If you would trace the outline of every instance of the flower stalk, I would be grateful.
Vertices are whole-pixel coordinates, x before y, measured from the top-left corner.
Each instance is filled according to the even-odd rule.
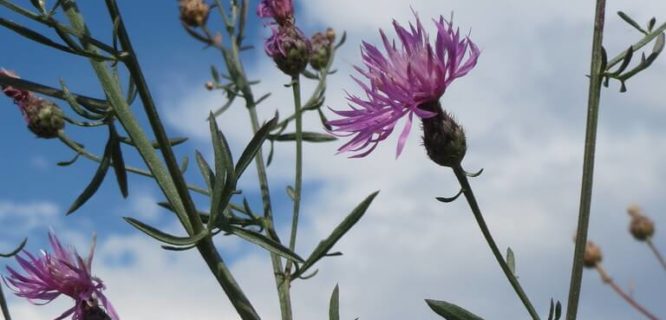
[[[302,139],[302,117],[301,102],[300,81],[300,77],[297,75],[292,77],[291,85],[293,90],[294,102],[295,130],[296,157],[295,166],[294,191],[292,195],[293,204],[292,221],[289,245],[289,249],[293,251],[295,250],[299,219],[302,188],[302,166],[303,162]],[[290,259],[286,264],[285,272],[288,276],[291,272],[292,262]]]
[[[632,296],[627,293],[611,278],[603,267],[601,263],[597,263],[594,267],[601,277],[603,282],[608,285],[624,300],[633,308],[639,312],[647,318],[651,320],[660,320],[657,317],[636,301]]]
[[[589,85],[588,98],[588,106],[584,158],[578,221],[578,225],[576,233],[575,246],[568,299],[566,316],[566,320],[572,320],[576,319],[582,281],[583,269],[583,259],[587,237],[589,223],[592,194],[594,165],[597,129],[603,71],[603,34],[605,19],[606,0],[597,0],[595,14]]]
[[[484,219],[481,211],[468,180],[467,174],[459,164],[452,168],[460,184],[463,193],[484,237],[503,272],[530,315],[532,319],[536,320],[540,319],[538,314],[515,276],[509,267],[502,254],[496,244]]]

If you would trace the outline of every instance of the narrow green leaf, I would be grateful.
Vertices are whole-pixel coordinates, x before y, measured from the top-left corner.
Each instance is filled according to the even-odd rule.
[[[268,123],[264,124],[256,133],[247,146],[241,155],[236,165],[235,170],[237,176],[240,177],[245,170],[249,165],[256,154],[260,149],[263,143],[266,139],[278,120],[277,114],[275,117],[271,119]]]
[[[548,320],[555,320],[553,319],[554,311],[554,303],[552,297],[550,301],[550,306],[549,311]]]
[[[304,273],[307,269],[313,265],[319,260],[328,254],[329,250],[360,220],[365,213],[372,202],[379,192],[378,190],[370,195],[359,204],[333,231],[327,238],[319,243],[308,258],[299,271],[299,275]]]
[[[656,23],[656,19],[657,18],[653,17],[649,20],[648,25],[648,29],[647,27],[648,32],[652,32],[654,27]]]
[[[637,29],[638,31],[642,33],[647,34],[647,32],[634,20],[622,11],[618,11],[617,13],[622,19],[633,27]]]
[[[26,237],[15,249],[8,253],[0,253],[0,257],[7,258],[13,257],[14,256],[20,252],[25,246],[27,242],[28,238]]]
[[[219,215],[226,205],[230,198],[235,188],[236,180],[236,176],[234,172],[233,161],[230,149],[226,139],[218,127],[214,115],[210,112],[209,119],[209,125],[212,138],[215,162],[215,176],[212,185],[212,189],[210,211],[211,223],[209,223],[209,229],[215,226]]]
[[[482,318],[454,304],[449,303],[444,301],[440,301],[428,299],[426,299],[427,304],[433,311],[447,320],[482,320]]]
[[[329,320],[338,320],[340,319],[339,310],[339,287],[336,283],[336,285],[333,291],[330,299],[329,310]]]
[[[60,166],[69,166],[73,164],[79,159],[80,155],[78,152],[71,160],[58,162],[57,165]]]
[[[38,32],[3,18],[0,18],[0,25],[17,33],[22,36],[47,46],[69,53],[78,54],[77,52],[44,36]]]
[[[202,176],[208,188],[209,194],[213,192],[212,182],[215,181],[215,175],[210,166],[207,162],[202,154],[197,150],[195,154],[196,161]]]
[[[221,80],[220,77],[219,73],[217,69],[214,65],[211,65],[211,75],[213,79],[216,83],[220,83]]]
[[[557,301],[555,309],[555,320],[559,320],[561,316],[562,312],[562,307],[560,302],[558,301]]]
[[[292,201],[295,201],[295,198],[296,194],[294,188],[291,186],[287,186],[286,189],[286,191],[288,195]]]
[[[111,138],[107,143],[103,157],[98,168],[93,177],[88,185],[84,190],[72,204],[68,210],[66,216],[72,213],[79,208],[93,196],[99,187],[102,183],[105,177],[111,162],[111,154],[113,146],[112,145]]]
[[[111,155],[112,165],[115,173],[119,188],[123,197],[127,199],[128,193],[128,189],[127,174],[125,165],[124,160],[122,154],[122,150],[120,146],[119,137],[113,124],[109,124],[109,143],[111,146]]]
[[[327,134],[322,133],[310,132],[302,132],[302,140],[308,142],[328,142],[338,140],[335,136]],[[272,137],[273,140],[278,141],[296,141],[296,133],[288,133]]]
[[[207,236],[208,232],[203,231],[198,234],[193,236],[181,237],[172,235],[164,232],[131,217],[124,217],[123,219],[131,225],[139,230],[143,232],[147,235],[161,242],[165,243],[169,245],[182,247],[187,246],[195,245],[200,240]]]
[[[189,139],[186,137],[178,137],[174,138],[170,138],[169,140],[169,144],[173,147],[179,145],[187,141]],[[134,142],[129,138],[127,137],[119,137],[120,142],[133,146],[135,146]],[[160,148],[160,144],[156,141],[151,141],[151,144],[153,148],[158,149]]]
[[[189,166],[189,158],[186,154],[181,161],[180,169],[182,173],[185,173],[187,170]]]
[[[630,46],[627,50],[625,56],[624,56],[621,64],[615,72],[615,74],[619,74],[618,75],[624,71],[630,63],[633,56],[634,51],[633,46]]]
[[[514,253],[510,247],[508,247],[507,250],[506,257],[506,261],[508,266],[510,270],[513,275],[516,275],[515,262],[515,257]]]
[[[299,256],[286,247],[279,243],[271,239],[260,233],[248,230],[232,225],[230,225],[228,230],[224,230],[239,237],[255,244],[271,252],[296,262],[301,262],[305,261]]]

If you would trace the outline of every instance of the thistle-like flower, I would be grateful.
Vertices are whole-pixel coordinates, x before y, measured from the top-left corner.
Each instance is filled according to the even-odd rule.
[[[393,25],[401,45],[397,46],[395,41],[390,41],[381,29],[380,33],[387,54],[383,54],[375,45],[364,42],[361,48],[363,62],[367,70],[357,66],[355,69],[368,80],[367,84],[355,77],[351,77],[365,90],[366,99],[348,93],[351,110],[332,110],[342,118],[327,122],[333,127],[332,132],[340,136],[353,136],[350,141],[339,148],[339,152],[358,152],[351,157],[363,157],[369,154],[378,144],[390,135],[401,118],[407,117],[406,123],[399,137],[397,148],[397,157],[402,151],[411,128],[414,113],[422,119],[432,118],[443,112],[437,104],[438,110],[432,108],[454,80],[465,75],[476,65],[480,52],[477,46],[467,37],[461,37],[458,29],[454,30],[452,23],[440,16],[439,20],[433,20],[437,30],[434,44],[429,43],[429,36],[415,12],[416,25],[410,24],[407,30],[394,21]]]
[[[294,25],[289,25],[285,26],[272,27],[272,36],[265,41],[265,51],[274,61],[280,70],[286,74],[292,76],[300,74],[306,68],[310,58],[311,46],[309,39]]]
[[[42,251],[39,257],[24,251],[23,256],[19,255],[15,259],[26,274],[22,274],[10,267],[6,267],[10,275],[4,279],[17,296],[26,298],[34,304],[44,304],[50,302],[62,294],[69,296],[75,300],[75,305],[61,314],[56,320],[63,319],[71,315],[73,320],[102,319],[118,320],[119,318],[111,304],[102,292],[105,287],[100,279],[91,275],[91,268],[95,244],[94,238],[88,257],[84,259],[73,250],[65,248],[54,234],[50,233],[49,240],[53,253]],[[100,309],[99,301],[105,310]],[[106,314],[106,318],[99,316]]]
[[[270,18],[274,19],[275,23],[281,26],[289,25],[294,23],[294,8],[292,0],[261,0],[257,8],[257,16],[264,18]]]
[[[27,124],[29,129],[39,137],[47,139],[57,137],[58,131],[64,128],[65,124],[63,111],[55,104],[51,101],[45,100],[35,95],[29,91],[16,88],[9,86],[0,86],[0,88],[5,95],[13,99],[14,103],[18,106]],[[15,73],[0,68],[0,76],[19,78]]]

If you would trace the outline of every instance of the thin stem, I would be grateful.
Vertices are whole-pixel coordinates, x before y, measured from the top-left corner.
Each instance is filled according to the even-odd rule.
[[[5,320],[11,320],[11,316],[6,302],[2,287],[2,281],[0,281],[0,307],[2,311],[3,316]]]
[[[595,267],[601,277],[603,282],[611,286],[612,289],[623,299],[631,306],[642,314],[649,319],[654,320],[659,320],[659,319],[636,301],[620,287],[618,286],[608,274],[600,263],[597,263]]]
[[[576,320],[581,287],[583,271],[583,258],[587,237],[591,205],[597,129],[603,69],[602,71],[602,46],[606,0],[597,0],[595,18],[591,60],[586,133],[581,191],[578,222],[578,226],[576,234],[574,255],[571,276],[567,307],[566,320]]]
[[[666,270],[666,261],[662,255],[656,247],[650,238],[647,238],[646,241],[647,244],[658,260],[664,269]]]
[[[459,165],[452,168],[461,186],[464,195],[487,243],[505,275],[516,293],[532,318],[532,319],[536,320],[540,319],[538,314],[513,273],[504,259],[494,240],[484,219],[468,180],[467,176],[461,166]]]
[[[292,252],[295,250],[299,219],[302,188],[302,166],[303,162],[302,141],[302,120],[301,103],[300,80],[299,75],[293,76],[291,84],[293,91],[294,100],[295,130],[296,156],[295,167],[295,175],[293,199],[293,206],[292,221],[289,247]],[[291,274],[292,261],[289,259],[286,263],[285,274]]]

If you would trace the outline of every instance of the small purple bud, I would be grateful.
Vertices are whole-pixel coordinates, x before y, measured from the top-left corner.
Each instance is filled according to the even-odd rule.
[[[266,40],[265,47],[266,52],[275,62],[279,69],[288,75],[293,76],[300,74],[307,66],[310,57],[311,45],[309,41],[298,28],[292,25],[282,27],[282,26],[272,28],[273,35]]]

